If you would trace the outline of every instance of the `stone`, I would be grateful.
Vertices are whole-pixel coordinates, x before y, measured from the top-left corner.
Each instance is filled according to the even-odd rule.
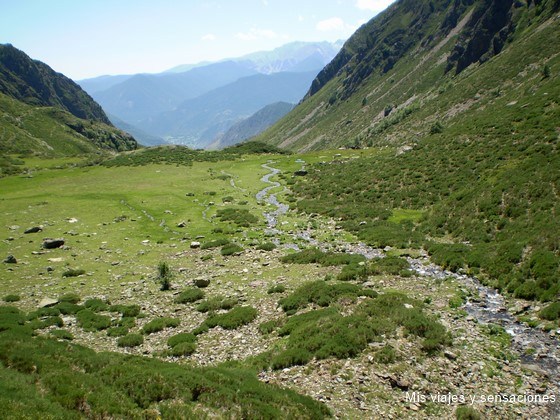
[[[195,286],[200,288],[204,288],[208,287],[210,283],[210,279],[204,278],[198,278],[193,281]]]
[[[62,247],[65,243],[64,239],[60,238],[58,239],[48,239],[44,240],[43,244],[43,248],[48,249],[54,249]]]
[[[17,264],[17,259],[11,254],[6,257],[3,262],[7,264]]]
[[[201,243],[197,241],[194,241],[190,243],[190,248],[192,249],[196,249],[200,248],[201,244]]]
[[[448,350],[445,350],[444,353],[444,355],[447,359],[452,360],[456,360],[458,356],[452,352]]]
[[[308,171],[303,169],[301,169],[294,172],[295,177],[296,176],[304,176],[308,175]]]
[[[58,299],[48,298],[50,297],[45,297],[39,302],[38,307],[40,308],[44,308],[53,306],[59,303]]]
[[[40,232],[43,230],[41,226],[34,226],[29,228],[24,231],[24,234],[28,234]]]
[[[182,228],[186,227],[187,225],[188,224],[184,221],[182,221],[178,223],[177,226],[177,227]]]

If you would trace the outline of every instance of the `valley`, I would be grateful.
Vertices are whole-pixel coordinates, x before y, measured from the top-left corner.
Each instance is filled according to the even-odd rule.
[[[423,250],[367,247],[333,220],[317,214],[309,216],[289,208],[295,172],[321,162],[352,160],[378,151],[333,151],[296,155],[243,155],[235,160],[201,161],[190,165],[148,164],[139,166],[39,168],[24,175],[0,179],[3,194],[0,206],[5,228],[0,253],[14,255],[18,264],[3,264],[2,287],[5,294],[22,298],[11,305],[31,314],[45,298],[65,301],[64,296],[76,295],[76,304],[92,308],[95,314],[111,321],[101,328],[85,328],[76,312],[65,310],[60,302],[51,307],[62,309],[61,324],[33,326],[41,337],[59,336],[95,350],[116,352],[164,360],[187,367],[232,366],[254,372],[262,382],[289,388],[325,404],[335,416],[345,418],[387,416],[416,418],[452,416],[459,405],[429,401],[430,396],[452,395],[477,398],[470,408],[498,419],[519,415],[546,416],[558,408],[552,404],[508,404],[482,403],[481,396],[498,394],[557,395],[558,373],[555,366],[539,362],[558,349],[555,339],[545,349],[526,342],[514,348],[504,325],[475,317],[463,303],[486,305],[486,297],[453,273],[434,270]],[[329,303],[306,305],[293,314],[282,309],[282,301],[317,282],[332,287],[356,287],[383,296],[402,293],[410,309],[416,305],[445,328],[450,339],[434,353],[423,351],[421,341],[402,327],[375,340],[349,357],[336,356],[269,367],[291,341],[274,327],[310,313],[329,310],[348,316],[373,298],[344,292]],[[228,299],[233,308],[251,307],[257,311],[255,317],[233,328],[218,326],[196,334],[196,348],[183,355],[169,354],[168,340],[177,334],[194,332],[210,318],[198,308],[202,300]],[[283,257],[316,247],[326,254],[367,255],[360,267],[372,268],[381,256],[405,263],[396,271],[388,266],[348,281],[339,276],[346,268],[318,263],[289,263]],[[123,321],[109,307],[138,307],[139,313],[122,333],[116,333]],[[219,216],[224,209],[241,209],[256,217],[257,222],[226,221]],[[161,291],[157,266],[165,260],[172,273],[170,290]],[[157,319],[178,319],[178,325],[146,333],[147,325]],[[120,347],[120,336],[139,334],[143,339],[140,345]],[[43,249],[41,243],[46,238],[65,238],[61,249]],[[515,314],[524,303],[509,299],[500,310]],[[177,303],[185,290],[201,290],[199,299]],[[240,246],[230,255],[222,255],[227,242]],[[24,234],[26,228],[40,226],[41,232]],[[523,309],[524,317],[538,310],[538,306]],[[217,315],[234,311],[217,307]],[[71,269],[78,272],[77,277],[65,276]],[[47,312],[38,319],[49,320]]]

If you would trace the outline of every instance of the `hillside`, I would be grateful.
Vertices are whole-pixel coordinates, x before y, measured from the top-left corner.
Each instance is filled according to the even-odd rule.
[[[109,120],[100,106],[72,80],[53,70],[47,65],[37,60],[33,60],[21,51],[9,44],[0,45],[0,93],[34,106],[53,106],[65,110],[79,118],[95,121],[111,125]]]
[[[192,145],[197,148],[204,148],[242,119],[246,118],[265,106],[278,101],[290,102],[294,103],[300,101],[318,71],[311,72],[297,73],[284,72],[267,75],[259,74],[242,78],[234,82],[182,103],[174,110],[146,120],[138,124],[140,128],[149,133],[153,133],[173,143]]]
[[[20,172],[23,168],[21,158],[32,156],[53,158],[58,157],[98,155],[105,152],[115,152],[135,149],[138,145],[135,139],[112,125],[99,105],[77,85],[65,76],[55,72],[45,64],[31,59],[24,53],[9,45],[0,45],[0,149],[2,153],[0,160],[1,175]]]
[[[455,271],[469,270],[496,288],[526,299],[557,300],[560,292],[560,249],[555,233],[559,231],[558,200],[560,158],[558,152],[560,109],[557,99],[560,95],[560,22],[557,18],[560,2],[464,1],[415,2],[402,0],[360,29],[345,45],[341,53],[318,76],[303,102],[271,129],[256,138],[297,151],[339,147],[379,149],[379,156],[313,168],[307,181],[300,181],[296,187],[303,200],[297,204],[301,211],[325,213],[343,220],[343,225],[374,246],[424,247],[438,263]]]
[[[237,144],[259,134],[268,128],[293,109],[294,105],[286,102],[278,102],[266,106],[249,117],[232,126],[229,130],[211,144],[207,149],[219,149]]]

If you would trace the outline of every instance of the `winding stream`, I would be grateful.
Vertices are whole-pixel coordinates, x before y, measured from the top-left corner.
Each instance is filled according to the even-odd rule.
[[[440,279],[452,277],[462,284],[475,291],[477,296],[468,299],[464,307],[470,317],[483,324],[496,324],[502,326],[508,334],[512,335],[512,347],[519,355],[522,361],[545,374],[557,383],[560,383],[560,342],[548,334],[538,329],[529,327],[519,322],[508,312],[505,299],[495,290],[482,285],[478,279],[463,274],[459,274],[444,270],[440,267],[430,262],[428,258],[409,258],[410,268],[419,275]],[[271,172],[262,177],[261,181],[270,185],[257,193],[256,197],[259,202],[265,201],[277,208],[271,212],[263,212],[268,224],[266,232],[270,235],[278,235],[282,232],[277,229],[278,218],[288,212],[289,206],[278,202],[277,195],[268,193],[273,189],[282,185],[269,179],[280,173],[279,169],[268,165],[274,162],[269,162],[261,166]],[[383,257],[383,250],[372,248],[362,243],[353,244],[344,242],[340,244],[346,253],[360,254],[369,259],[376,257]],[[330,249],[333,245],[322,243],[313,238],[313,230],[309,230],[288,233],[294,240],[303,239],[312,245],[324,250]],[[296,244],[283,244],[284,248],[300,249]],[[279,238],[273,238],[274,243],[279,244]]]

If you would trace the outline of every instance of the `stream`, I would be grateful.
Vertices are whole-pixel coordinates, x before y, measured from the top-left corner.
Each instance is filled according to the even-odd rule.
[[[476,278],[448,271],[430,262],[428,258],[415,258],[407,257],[411,270],[418,275],[441,279],[452,277],[469,289],[475,291],[474,297],[469,297],[463,308],[473,319],[482,324],[493,324],[500,325],[512,338],[511,342],[512,348],[519,356],[522,362],[534,370],[538,370],[558,384],[560,380],[560,344],[556,338],[552,337],[547,333],[519,322],[507,311],[507,304],[504,298],[495,290],[485,286]],[[286,214],[289,209],[288,205],[279,203],[276,194],[269,193],[272,189],[280,187],[281,183],[269,180],[282,171],[269,165],[274,162],[269,162],[261,166],[271,172],[262,177],[261,181],[270,185],[257,193],[256,197],[258,202],[265,201],[275,207],[274,211],[264,213],[267,223],[266,234],[273,236],[282,233],[277,227],[279,216]],[[383,250],[372,248],[362,243],[344,243],[338,244],[348,253],[364,255],[368,259],[385,256]],[[308,229],[303,231],[287,233],[295,240],[302,239],[322,250],[332,249],[332,244],[325,244],[313,238],[313,231]],[[283,248],[300,249],[294,242],[290,244],[282,244]],[[273,242],[280,244],[279,238],[272,238]]]

